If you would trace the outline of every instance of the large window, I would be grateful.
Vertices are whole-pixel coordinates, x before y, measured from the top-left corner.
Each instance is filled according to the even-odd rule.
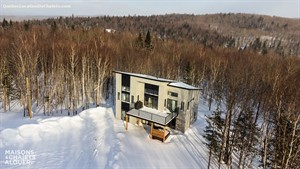
[[[130,76],[128,75],[122,74],[122,84],[121,91],[122,89],[121,98],[122,102],[130,102]]]
[[[158,109],[158,100],[159,86],[149,84],[145,84],[145,90],[144,101],[144,105],[151,108]]]
[[[159,92],[159,86],[149,84],[145,84],[145,94],[156,95],[157,96]]]
[[[145,97],[144,104],[147,108],[148,107],[156,109],[158,109],[158,98],[157,96],[153,96],[151,95],[145,94]]]
[[[171,112],[175,112],[177,107],[177,101],[176,100],[168,99],[167,102],[167,107]]]
[[[130,76],[125,74],[122,74],[122,86],[125,86],[130,87]]]

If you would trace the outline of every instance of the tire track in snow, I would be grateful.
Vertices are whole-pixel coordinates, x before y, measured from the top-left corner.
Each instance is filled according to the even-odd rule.
[[[113,169],[120,168],[120,167],[117,163],[120,155],[122,152],[121,153],[120,140],[118,138],[116,133],[118,133],[119,132],[115,132],[115,120],[113,116],[112,112],[108,112],[111,114],[106,114],[106,116],[108,116],[109,121],[108,121],[111,125],[109,126],[113,129],[112,138],[112,146],[110,148],[110,152],[109,150],[107,161],[105,167],[106,169],[115,168]]]
[[[206,159],[201,152],[199,152],[197,147],[193,144],[187,136],[183,134],[182,136],[184,137],[178,137],[179,135],[177,136],[178,138],[177,140],[181,143],[178,145],[182,145],[183,146],[185,151],[183,152],[187,152],[198,165],[201,169],[202,168],[207,166],[207,164],[206,160],[203,159]]]

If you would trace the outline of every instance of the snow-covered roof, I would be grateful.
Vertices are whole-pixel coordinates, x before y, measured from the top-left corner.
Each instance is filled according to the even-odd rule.
[[[132,76],[143,78],[153,80],[164,82],[174,82],[174,80],[171,80],[157,77],[149,75],[141,74],[133,73],[118,71],[113,71],[116,73],[126,74]]]
[[[174,87],[181,88],[189,90],[199,90],[201,89],[187,84],[183,82],[180,82],[173,80],[161,78],[149,75],[134,73],[125,72],[119,71],[112,71],[116,73],[125,74],[131,76],[147,79],[152,80],[163,82],[167,82],[168,84],[168,86]]]
[[[169,86],[181,88],[192,90],[199,90],[201,89],[187,84],[183,82],[172,82],[167,85]]]

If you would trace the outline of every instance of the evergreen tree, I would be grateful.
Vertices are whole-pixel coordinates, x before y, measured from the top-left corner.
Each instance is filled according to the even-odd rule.
[[[266,42],[265,40],[262,46],[261,52],[264,56],[265,55],[268,53],[267,44],[266,46]]]
[[[284,49],[282,45],[281,46],[282,41],[280,40],[275,49],[275,53],[279,54],[280,56],[284,56]]]
[[[12,20],[10,20],[9,25],[11,28],[13,25],[13,24]]]
[[[191,84],[192,83],[191,70],[192,70],[191,63],[189,61],[185,64],[184,68],[183,81],[186,83]]]
[[[145,39],[145,48],[149,50],[152,50],[153,48],[151,38],[150,32],[148,29]]]
[[[260,49],[261,47],[261,42],[259,38],[256,38],[254,42],[251,44],[253,45],[251,45],[253,50],[256,51]]]
[[[240,153],[238,163],[239,167],[237,168],[244,168],[246,160],[249,159],[250,162],[252,157],[252,156],[257,153],[257,149],[255,147],[258,143],[258,139],[259,131],[257,126],[254,122],[254,113],[249,107],[247,110],[240,112],[240,113],[234,124],[233,132],[235,136],[235,139],[233,140],[234,144],[234,146]]]
[[[2,27],[5,28],[9,26],[9,25],[8,21],[4,18],[2,23]]]
[[[27,31],[28,31],[30,26],[30,22],[28,21],[26,22],[25,20],[23,27],[24,25],[24,30]]]
[[[139,48],[137,49],[142,49],[144,47],[143,38],[142,40],[142,35],[140,32],[137,38],[134,43],[134,47]]]
[[[51,23],[51,28],[52,32],[55,32],[57,29],[57,25],[55,20],[52,25]]]
[[[223,129],[224,124],[224,120],[221,116],[222,111],[216,110],[218,111],[214,111],[212,116],[207,116],[206,122],[209,124],[205,127],[205,134],[204,136],[207,142],[205,143],[209,150],[209,154],[208,169],[210,168],[210,165],[212,156],[216,157],[220,154],[221,148],[222,131]]]

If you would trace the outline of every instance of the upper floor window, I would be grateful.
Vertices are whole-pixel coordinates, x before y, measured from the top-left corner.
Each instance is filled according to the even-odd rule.
[[[130,87],[130,76],[125,74],[122,74],[122,87],[124,86],[129,87]],[[122,89],[123,89],[124,88],[122,88]]]
[[[173,92],[169,91],[168,90],[168,95],[174,97],[178,97],[178,93]]]
[[[121,96],[121,100],[125,102],[130,102],[130,76],[125,74],[122,74],[122,80],[121,89],[122,91]]]
[[[157,96],[159,92],[159,86],[155,85],[147,84],[145,84],[145,94],[156,95]]]
[[[145,90],[144,101],[144,105],[151,108],[158,109],[158,98],[159,90],[159,86],[155,85],[147,84],[145,84]]]

